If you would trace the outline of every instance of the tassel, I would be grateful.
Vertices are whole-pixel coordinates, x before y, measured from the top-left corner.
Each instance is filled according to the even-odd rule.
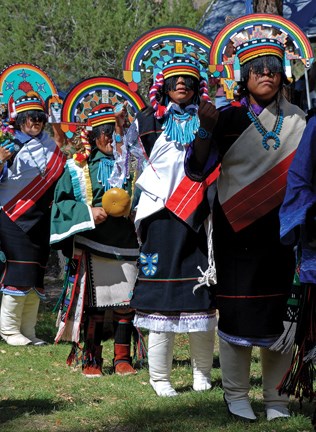
[[[299,278],[301,261],[300,255],[301,257],[300,251],[298,251],[297,262],[291,291],[290,296],[287,302],[286,318],[283,322],[284,330],[280,337],[278,339],[269,349],[272,351],[280,351],[282,354],[287,353],[291,350],[294,344],[297,331],[297,324],[300,317],[302,306],[302,291]]]
[[[277,388],[280,394],[294,395],[301,403],[305,397],[310,401],[315,398],[316,394],[314,390],[315,366],[313,362],[316,348],[315,346],[316,324],[315,320],[316,296],[315,285],[308,285],[302,284],[302,297],[300,309],[300,316],[297,324],[297,328],[295,338],[295,348],[292,363],[290,368],[285,375],[282,381]]]
[[[303,357],[304,362],[308,362],[310,361],[314,363],[315,363],[316,357],[316,346],[310,350],[305,356],[304,359]]]
[[[292,364],[289,370],[277,388],[280,394],[286,394],[289,396],[293,395],[296,399],[297,398],[301,403],[305,397],[311,402],[315,397],[315,393],[313,389],[313,384],[315,373],[315,368],[312,362],[304,362],[304,347],[294,353],[293,360]]]
[[[71,267],[69,263],[70,259],[67,259],[67,261],[65,267],[64,279],[62,291],[53,310],[54,314],[60,307],[61,303],[63,303],[66,293],[68,287],[68,283],[70,271]]]
[[[70,366],[74,363],[75,363],[74,367],[78,366],[79,363],[82,357],[81,352],[82,354],[82,347],[78,344],[79,343],[73,342],[71,350],[67,358],[66,362],[68,366]]]
[[[284,330],[282,334],[278,340],[269,348],[272,351],[280,351],[282,354],[287,353],[292,349],[295,340],[295,336],[297,327],[297,324],[293,322],[283,321]]]
[[[146,345],[145,340],[143,335],[138,327],[133,326],[133,335],[134,349],[133,362],[139,361],[142,366],[143,362],[147,359],[147,353],[148,351]]]

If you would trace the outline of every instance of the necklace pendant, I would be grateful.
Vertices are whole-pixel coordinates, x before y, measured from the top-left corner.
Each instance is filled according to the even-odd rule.
[[[274,150],[277,150],[279,148],[280,144],[280,140],[276,133],[273,131],[267,131],[263,137],[262,144],[265,149],[268,150],[270,149],[270,145],[269,145],[268,141],[273,140],[274,142],[273,146],[272,146]]]
[[[45,168],[41,170],[40,169],[40,173],[41,177],[44,177],[46,173],[46,168]]]

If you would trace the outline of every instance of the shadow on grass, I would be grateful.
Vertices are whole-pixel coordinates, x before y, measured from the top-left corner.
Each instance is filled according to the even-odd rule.
[[[8,400],[0,401],[0,424],[3,428],[3,424],[19,417],[22,417],[26,415],[32,416],[33,415],[46,415],[65,409],[69,410],[69,406],[64,403],[59,402],[55,402],[51,400],[39,399],[29,400],[31,399],[23,400],[13,400],[12,399]]]
[[[219,430],[227,431],[231,430],[236,431],[252,430],[261,431],[275,431],[298,432],[298,430],[306,431],[306,425],[311,422],[308,413],[305,413],[305,417],[302,421],[305,425],[302,429],[299,429],[295,418],[287,419],[279,419],[273,422],[267,422],[263,403],[259,401],[252,402],[252,406],[259,421],[251,424],[241,422],[231,417],[227,411],[223,401],[219,400],[212,400],[212,390],[208,399],[202,399],[197,398],[193,403],[191,399],[188,403],[184,398],[181,406],[173,404],[173,401],[169,401],[154,409],[137,411],[137,421],[132,415],[125,418],[124,425],[128,425],[132,424],[137,425],[135,430],[150,430],[150,432],[155,432],[184,431]],[[185,392],[185,388],[177,389],[180,393]],[[104,431],[110,431],[111,429],[104,428]],[[294,414],[301,414],[298,411]],[[118,427],[117,431],[122,431]]]
[[[38,429],[47,431],[88,432],[137,432],[147,431],[154,432],[217,430],[218,431],[244,431],[248,429],[258,431],[281,431],[292,432],[312,430],[311,421],[306,411],[305,415],[306,419],[301,420],[299,429],[295,419],[283,420],[278,420],[272,424],[266,422],[263,401],[252,401],[253,410],[259,418],[255,428],[251,425],[245,424],[232,418],[228,413],[222,398],[218,398],[218,389],[215,387],[207,393],[196,394],[195,399],[187,398],[185,393],[193,393],[191,388],[182,387],[176,390],[181,394],[178,398],[159,398],[152,396],[152,406],[145,410],[141,401],[124,414],[119,416],[119,421],[105,420],[95,429],[91,429],[86,418],[86,426],[81,426],[74,421],[74,425],[60,425],[47,423],[45,429]],[[45,422],[45,416],[64,411],[69,411],[69,403],[55,402],[49,399],[31,399],[26,400],[8,400],[0,402],[0,430],[6,431],[6,424],[18,418],[28,417],[27,423],[24,423],[27,431],[31,431],[31,424],[38,422],[43,426]],[[296,415],[301,413],[296,402],[294,411]],[[306,429],[310,423],[310,428]],[[74,419],[76,414],[74,410]],[[37,430],[35,426],[33,430]]]

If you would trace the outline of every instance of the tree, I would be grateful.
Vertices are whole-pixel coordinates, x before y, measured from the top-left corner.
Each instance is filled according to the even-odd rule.
[[[255,13],[270,13],[283,16],[283,1],[281,0],[253,0],[253,9]]]
[[[176,0],[172,2],[165,0],[158,2],[154,0],[63,0],[34,0],[13,2],[9,0],[2,0],[1,5],[0,38],[0,65],[2,69],[9,65],[19,62],[25,62],[34,64],[40,67],[51,76],[58,88],[67,91],[69,87],[84,78],[100,75],[107,75],[122,79],[122,63],[126,49],[136,38],[146,31],[162,25],[180,25],[195,28],[202,12],[194,9],[192,0]]]

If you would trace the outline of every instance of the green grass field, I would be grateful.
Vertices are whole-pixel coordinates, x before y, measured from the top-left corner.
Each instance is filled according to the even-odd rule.
[[[224,405],[217,345],[215,350],[214,365],[212,375],[213,387],[210,391],[199,393],[193,391],[187,335],[177,335],[172,375],[172,383],[180,395],[174,398],[158,398],[149,384],[148,367],[145,363],[135,376],[120,377],[112,374],[113,341],[104,342],[103,356],[104,360],[104,377],[97,379],[88,379],[82,376],[80,367],[70,368],[65,363],[71,347],[68,343],[53,344],[56,330],[55,325],[56,314],[52,312],[54,304],[48,303],[41,306],[37,334],[51,343],[43,347],[12,347],[0,341],[0,432],[33,432],[37,431],[76,432],[193,432],[202,431],[209,432],[230,431],[275,432],[279,431],[296,432],[313,431],[310,418],[314,410],[314,404],[306,401],[301,409],[296,399],[291,402],[293,416],[287,420],[266,421],[261,392],[261,378],[258,352],[254,351],[251,374],[253,407],[259,418],[257,423],[245,425],[230,418]]]

